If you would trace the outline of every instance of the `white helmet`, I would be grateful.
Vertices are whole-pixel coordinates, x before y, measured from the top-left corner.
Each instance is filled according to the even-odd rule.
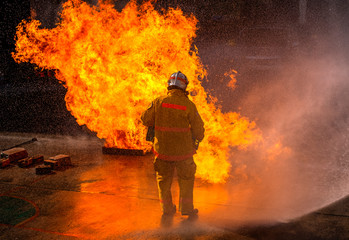
[[[171,75],[168,81],[168,87],[172,86],[176,86],[185,91],[189,82],[187,78],[182,72],[179,71],[172,74]]]

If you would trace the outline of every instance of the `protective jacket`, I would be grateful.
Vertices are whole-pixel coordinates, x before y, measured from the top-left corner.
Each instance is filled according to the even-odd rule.
[[[204,124],[199,114],[195,105],[186,95],[181,89],[170,89],[167,95],[156,98],[142,115],[141,119],[144,125],[149,127],[153,126],[155,129],[155,133],[153,150],[158,159],[171,161],[179,161],[191,158],[196,151],[194,145],[195,141],[201,141],[204,137]]]

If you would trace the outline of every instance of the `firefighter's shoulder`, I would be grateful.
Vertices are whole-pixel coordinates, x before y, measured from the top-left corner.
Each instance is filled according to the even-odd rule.
[[[192,100],[188,99],[187,98],[187,102],[190,107],[191,110],[194,111],[198,111],[195,109],[197,109],[195,104]]]
[[[156,98],[152,101],[150,103],[147,108],[148,109],[152,108],[154,105],[155,104],[158,102],[161,97],[158,97]]]
[[[155,101],[153,101],[148,105],[147,109],[151,109],[153,106],[153,102]]]

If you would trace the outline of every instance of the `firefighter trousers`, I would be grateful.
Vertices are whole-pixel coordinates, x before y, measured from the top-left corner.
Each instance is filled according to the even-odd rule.
[[[187,215],[191,213],[194,209],[193,204],[193,192],[195,176],[196,169],[196,165],[192,157],[188,159],[180,161],[167,161],[156,158],[154,162],[154,171],[155,169],[159,193],[160,203],[163,214],[169,214],[173,212],[173,206],[171,190],[172,181],[174,176],[175,169],[177,170],[177,174],[180,193],[179,200],[179,210],[182,215]]]

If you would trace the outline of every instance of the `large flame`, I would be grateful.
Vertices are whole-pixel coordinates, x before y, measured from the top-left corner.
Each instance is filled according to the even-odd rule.
[[[96,6],[91,6],[80,0],[68,0],[63,6],[59,24],[53,29],[40,29],[40,22],[36,20],[24,21],[17,27],[16,52],[12,55],[17,62],[29,61],[42,68],[57,70],[56,76],[67,89],[66,106],[80,125],[85,125],[91,130],[97,133],[98,137],[106,140],[106,146],[116,146],[120,148],[131,148],[144,149],[150,146],[145,140],[145,130],[140,121],[140,115],[155,97],[166,93],[166,81],[170,74],[179,70],[186,74],[190,82],[187,90],[198,93],[191,98],[195,103],[205,123],[206,136],[199,149],[196,159],[198,167],[197,176],[212,182],[223,182],[229,175],[230,165],[228,158],[231,147],[244,147],[260,139],[260,134],[254,123],[236,113],[231,112],[224,114],[214,103],[214,99],[210,99],[199,81],[207,75],[199,57],[197,49],[192,43],[195,36],[197,20],[194,16],[185,16],[180,9],[170,9],[161,13],[155,10],[150,2],[138,6],[133,0],[119,13],[112,5],[101,2]]]

